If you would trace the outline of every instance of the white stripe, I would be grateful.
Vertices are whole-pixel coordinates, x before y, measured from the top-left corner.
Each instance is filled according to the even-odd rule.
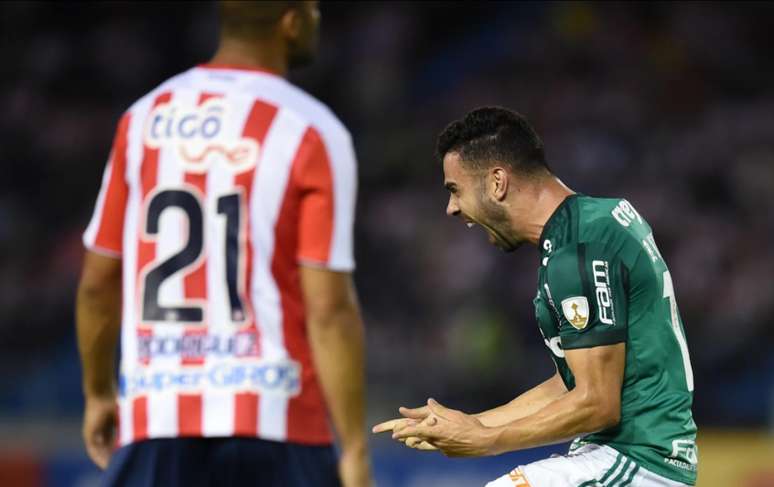
[[[615,471],[606,479],[604,485],[609,486],[612,479],[615,479],[620,472],[620,470],[624,468],[625,465],[627,465],[627,470],[628,468],[627,462],[630,460],[625,456],[621,454],[621,459],[620,463],[616,467]]]
[[[286,110],[280,108],[266,136],[255,177],[250,205],[250,211],[254,256],[251,297],[260,331],[261,348],[263,357],[270,360],[284,358],[288,355],[284,345],[282,323],[281,296],[271,268],[274,252],[275,228],[286,190],[293,161],[307,124]],[[263,437],[282,441],[287,435],[287,398],[260,395],[259,433]]]
[[[94,247],[97,235],[102,222],[102,217],[104,210],[105,200],[114,166],[114,154],[111,153],[107,166],[104,171],[100,190],[97,199],[94,212],[91,220],[83,236],[83,242],[86,247],[90,249]]]
[[[177,394],[173,391],[162,391],[153,393],[148,395],[147,404],[147,432],[149,438],[164,437],[173,437],[177,436],[178,430],[178,411]]]
[[[333,232],[327,267],[341,271],[352,271],[355,266],[353,250],[353,233],[357,187],[357,176],[356,161],[351,141],[348,137],[346,140],[324,140],[325,146],[329,156],[333,188],[334,204],[334,211]]]
[[[202,410],[203,417],[202,434],[205,436],[229,436],[233,435],[235,422],[234,417],[235,406],[234,395],[229,393],[217,393],[205,391],[203,395]]]
[[[119,411],[120,429],[118,433],[119,437],[119,444],[122,446],[131,443],[133,434],[133,419],[131,403],[131,399],[124,398],[120,398],[118,403]]]
[[[169,207],[162,212],[159,218],[158,233],[153,236],[156,243],[155,257],[151,266],[154,267],[180,251],[187,244],[189,233],[188,217],[182,209],[175,207]],[[185,175],[173,148],[163,146],[158,149],[158,178],[156,187],[152,193],[169,189],[182,189]],[[167,307],[183,306],[185,302],[184,285],[185,272],[177,272],[163,281],[159,288],[158,298],[160,306]],[[184,335],[185,328],[181,323],[170,321],[153,324],[153,335],[179,339]],[[181,358],[178,354],[169,353],[151,357],[150,369],[174,369],[180,364]],[[170,98],[170,103],[181,104],[195,104],[198,96],[196,92],[179,90],[174,92]],[[148,411],[149,423],[156,413],[149,405]],[[141,211],[147,211],[147,200]],[[176,408],[176,398],[173,402]]]
[[[632,460],[628,466],[627,466],[623,475],[621,475],[619,479],[613,484],[613,480],[617,477],[618,474],[614,475],[610,477],[607,482],[607,486],[612,487],[615,485],[620,485],[623,481],[627,479],[627,477],[631,472],[631,471],[637,467],[636,463]]]
[[[227,216],[218,213],[218,199],[234,191],[234,173],[220,164],[214,164],[209,167],[207,178],[205,214],[205,228],[209,236],[206,240],[207,272],[207,315],[208,334],[217,336],[223,344],[238,331],[238,324],[232,323],[226,271],[226,258],[225,239],[227,227]],[[235,426],[235,416],[234,395],[205,389],[202,396],[203,434],[207,436],[227,436],[232,434]],[[246,118],[249,114],[252,103],[245,100],[231,101],[228,106],[230,111],[224,131],[229,138],[241,136]],[[213,364],[215,357],[205,356],[205,364]],[[244,219],[248,215],[239,215]]]

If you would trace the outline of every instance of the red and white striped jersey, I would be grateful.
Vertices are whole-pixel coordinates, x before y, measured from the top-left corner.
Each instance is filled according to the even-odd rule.
[[[86,248],[123,259],[123,289],[119,413],[119,445],[148,438],[191,436],[244,436],[307,444],[326,444],[332,441],[326,409],[306,339],[304,306],[299,279],[300,263],[341,271],[353,271],[353,226],[356,192],[356,162],[350,134],[327,107],[280,77],[263,71],[204,64],[172,78],[136,102],[121,118],[92,219],[83,237]]]

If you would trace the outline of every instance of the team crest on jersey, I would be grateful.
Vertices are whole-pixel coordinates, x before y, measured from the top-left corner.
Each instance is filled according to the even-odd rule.
[[[259,149],[258,143],[254,139],[241,136],[241,127],[237,127],[230,121],[234,118],[229,116],[230,109],[227,102],[219,97],[213,97],[198,105],[194,105],[171,102],[162,103],[155,107],[148,117],[144,130],[144,144],[151,149],[170,148],[175,151],[176,158],[182,165],[186,172],[203,173],[213,164],[221,164],[235,172],[242,172],[256,165]]]
[[[561,303],[563,313],[568,322],[575,328],[579,330],[583,329],[587,326],[589,317],[589,307],[587,298],[584,296],[577,296],[564,299]]]

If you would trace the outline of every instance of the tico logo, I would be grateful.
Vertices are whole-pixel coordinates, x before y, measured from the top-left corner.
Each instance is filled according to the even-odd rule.
[[[168,148],[175,150],[179,162],[187,172],[204,173],[213,163],[218,163],[235,172],[242,172],[255,166],[259,151],[259,145],[254,139],[242,137],[240,128],[230,122],[228,105],[224,99],[214,96],[200,105],[186,105],[173,102],[160,104],[153,109],[146,122],[144,130],[144,141],[146,146],[153,149]]]

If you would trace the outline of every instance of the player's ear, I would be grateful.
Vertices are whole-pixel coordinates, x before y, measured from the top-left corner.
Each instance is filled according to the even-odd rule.
[[[301,13],[295,8],[289,8],[282,16],[279,23],[280,29],[284,38],[290,41],[294,41],[300,37],[303,24],[303,20],[301,17]]]
[[[502,167],[498,166],[494,166],[490,171],[490,181],[493,198],[498,201],[503,201],[506,197],[510,181],[508,172]]]

